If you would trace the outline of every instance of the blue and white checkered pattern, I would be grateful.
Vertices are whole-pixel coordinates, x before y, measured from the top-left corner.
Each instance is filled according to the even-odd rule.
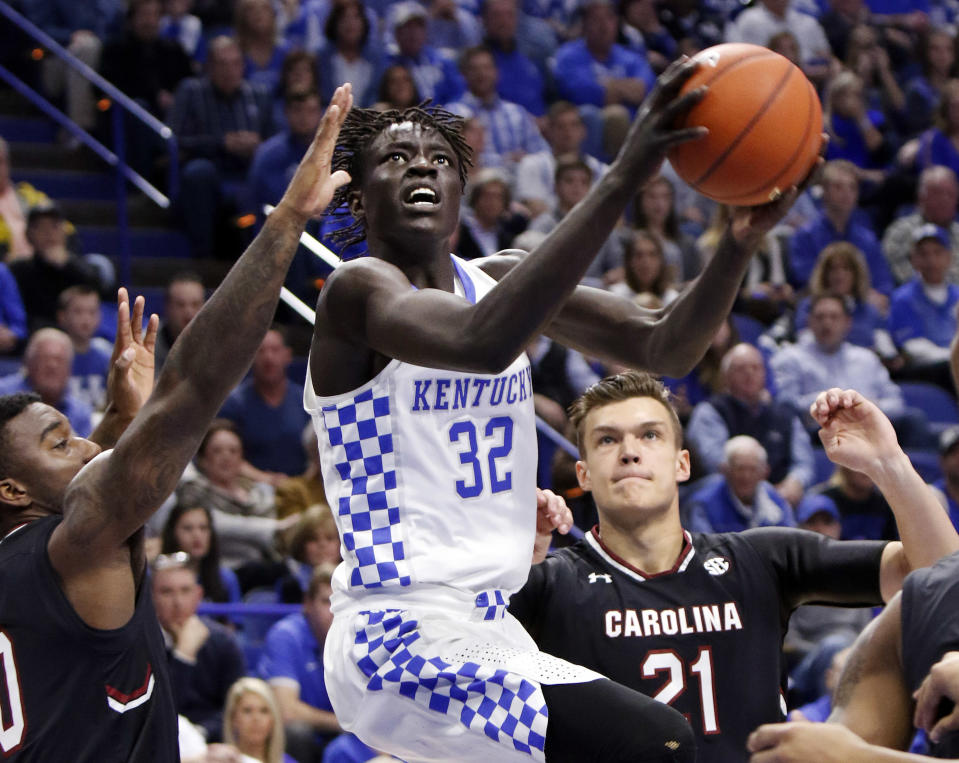
[[[339,524],[351,571],[349,585],[370,588],[411,584],[411,576],[400,532],[400,517],[389,396],[374,396],[373,390],[367,390],[347,402],[323,407],[322,412],[337,471],[341,479],[351,484],[351,495],[339,498]]]
[[[508,599],[502,590],[495,589],[488,591],[483,591],[476,596],[475,602],[478,618],[487,621],[501,619],[505,616],[508,605]]]
[[[429,657],[416,653],[420,636],[417,621],[400,609],[359,613],[366,618],[366,626],[357,629],[353,651],[354,661],[369,680],[367,686],[370,691],[392,690],[437,712],[458,717],[461,723],[497,742],[529,755],[536,760],[543,761],[548,711],[542,691],[538,685],[515,673],[471,662],[450,663],[437,657]]]

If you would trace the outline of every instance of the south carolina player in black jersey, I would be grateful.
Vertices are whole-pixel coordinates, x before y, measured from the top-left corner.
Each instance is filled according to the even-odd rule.
[[[942,509],[897,444],[892,426],[876,407],[852,391],[830,390],[819,397],[812,412],[822,427],[822,439],[831,459],[872,476],[894,509],[904,543],[839,542],[811,532],[782,528],[760,528],[739,533],[689,534],[680,525],[677,483],[689,477],[689,453],[681,448],[681,427],[661,384],[648,375],[630,372],[598,382],[571,409],[582,459],[576,464],[580,485],[593,493],[600,523],[581,541],[533,568],[528,583],[512,600],[510,608],[545,651],[591,668],[677,708],[687,716],[697,737],[699,761],[743,761],[748,734],[760,724],[784,719],[782,641],[791,611],[801,604],[814,602],[858,606],[882,603],[898,591],[906,572],[959,548],[959,539]]]
[[[0,759],[52,763],[166,762],[178,760],[177,731],[162,639],[144,582],[143,523],[171,492],[224,399],[246,371],[274,315],[282,283],[308,218],[320,214],[348,175],[330,172],[330,161],[339,128],[352,102],[348,85],[337,90],[310,149],[264,228],[171,349],[154,391],[125,430],[112,450],[103,452],[97,442],[76,437],[62,413],[25,395],[0,398],[0,682]],[[133,333],[126,314],[122,306],[121,331]]]
[[[767,725],[756,730],[749,741],[755,763],[802,761],[857,763],[926,761],[927,757],[892,751],[908,748],[915,727],[930,731],[931,756],[942,759],[959,760],[959,653],[950,650],[959,650],[959,552],[908,576],[902,590],[861,635],[854,646],[836,692],[830,723]]]

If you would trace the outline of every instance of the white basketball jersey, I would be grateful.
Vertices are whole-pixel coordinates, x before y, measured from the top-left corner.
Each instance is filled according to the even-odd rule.
[[[504,372],[494,375],[463,373],[391,361],[376,377],[354,391],[330,397],[317,397],[308,371],[303,401],[317,431],[326,495],[337,522],[344,561],[334,575],[334,611],[345,605],[344,594],[353,600],[378,593],[378,609],[396,595],[405,600],[419,586],[446,586],[469,594],[497,589],[511,594],[527,581],[535,533],[535,487],[537,448],[529,361],[523,353]],[[458,294],[473,302],[483,297],[496,282],[473,265],[454,257]]]

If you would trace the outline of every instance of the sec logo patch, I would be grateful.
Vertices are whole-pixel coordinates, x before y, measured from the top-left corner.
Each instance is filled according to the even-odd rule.
[[[728,570],[730,565],[729,560],[723,557],[712,557],[704,562],[704,568],[710,575],[717,576],[725,574]]]

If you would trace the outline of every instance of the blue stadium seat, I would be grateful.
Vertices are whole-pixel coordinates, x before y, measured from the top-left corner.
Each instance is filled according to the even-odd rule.
[[[924,382],[912,381],[904,381],[898,383],[907,405],[922,410],[926,415],[933,433],[937,434],[950,426],[959,423],[959,406],[954,398],[944,389],[938,385]]]
[[[767,327],[762,323],[751,316],[734,312],[730,314],[740,338],[740,341],[749,343],[758,346],[759,337],[765,332]]]
[[[814,462],[814,475],[813,484],[818,484],[827,480],[831,477],[837,467],[828,457],[825,450],[821,447],[813,446]]]
[[[940,464],[939,454],[933,450],[909,450],[907,454],[915,469],[927,483],[932,483],[941,478],[942,474]]]

